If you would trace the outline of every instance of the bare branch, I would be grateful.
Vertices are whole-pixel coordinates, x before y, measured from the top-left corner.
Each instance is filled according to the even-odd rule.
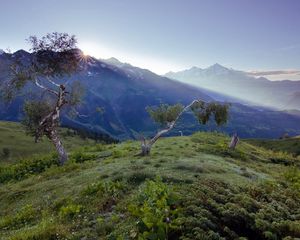
[[[152,145],[164,134],[168,132],[173,129],[176,123],[183,113],[185,112],[192,106],[196,103],[200,102],[202,100],[195,100],[190,103],[190,104],[185,107],[184,108],[178,115],[175,120],[169,123],[167,128],[164,129],[158,132],[149,142],[150,145]]]
[[[41,89],[45,89],[44,90],[56,95],[57,97],[59,95],[58,92],[55,91],[46,87],[40,83],[39,82],[37,77],[35,80],[35,85],[41,88]]]
[[[57,87],[61,86],[60,85],[56,83],[52,80],[51,80],[49,76],[46,77],[46,78],[48,82],[49,82]]]

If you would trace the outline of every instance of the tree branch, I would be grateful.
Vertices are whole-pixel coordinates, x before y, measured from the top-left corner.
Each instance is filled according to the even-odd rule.
[[[56,86],[56,87],[60,87],[60,85],[56,83],[47,76],[46,78],[47,80],[48,81],[52,84]]]
[[[35,85],[41,88],[42,89],[43,89],[51,93],[56,95],[57,97],[59,95],[58,92],[55,91],[46,87],[40,83],[39,82],[37,78],[35,80]]]
[[[40,133],[44,132],[48,132],[50,133],[55,127],[59,118],[60,114],[60,110],[66,102],[65,97],[66,94],[65,87],[64,85],[59,85],[59,92],[57,95],[58,97],[56,105],[54,109],[40,121],[39,126],[37,129],[36,134],[36,140],[35,138],[36,142],[41,135],[43,135]]]
[[[169,124],[168,128],[166,128],[158,132],[149,142],[150,145],[152,145],[164,134],[168,132],[173,129],[176,123],[183,113],[185,112],[194,104],[201,101],[202,100],[195,100],[190,103],[190,104],[185,107],[184,108],[178,115],[175,120],[170,123]]]

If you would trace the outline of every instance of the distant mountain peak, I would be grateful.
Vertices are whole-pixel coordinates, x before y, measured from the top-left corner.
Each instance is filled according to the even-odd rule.
[[[203,70],[202,68],[195,66],[193,66],[189,69],[188,70],[196,71]]]
[[[223,66],[218,63],[216,63],[207,68],[207,69],[211,69],[220,70],[218,69],[225,70],[229,70],[229,69]]]
[[[4,54],[6,52],[2,49],[0,49],[0,55]]]
[[[122,62],[117,59],[118,58],[112,57],[104,60],[107,62],[113,64],[122,64]]]
[[[112,57],[105,60],[109,61],[113,61],[121,63],[121,61],[114,57]]]
[[[220,75],[229,73],[231,70],[217,63],[215,63],[215,64],[205,69],[206,72],[211,74]]]

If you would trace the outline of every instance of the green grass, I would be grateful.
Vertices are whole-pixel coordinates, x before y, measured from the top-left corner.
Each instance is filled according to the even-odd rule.
[[[14,162],[18,159],[25,158],[34,154],[48,153],[54,151],[53,146],[45,137],[42,142],[34,143],[34,138],[25,134],[25,132],[20,123],[0,121],[0,162],[1,164]],[[63,143],[67,150],[71,150],[75,147],[91,144],[94,141],[87,139],[83,139],[78,136],[67,136],[67,129],[60,129],[60,135],[61,133]],[[3,153],[3,149],[9,149],[9,156],[5,156]]]
[[[293,239],[300,236],[299,165],[300,159],[286,153],[267,150],[242,141],[235,151],[227,149],[229,137],[215,133],[197,133],[190,137],[161,138],[154,146],[149,157],[136,157],[135,155],[139,150],[139,142],[132,141],[107,145],[98,144],[72,149],[69,163],[61,167],[57,166],[51,156],[43,156],[15,162],[9,166],[10,175],[0,171],[3,180],[0,186],[0,239],[153,239],[285,239]],[[19,178],[13,178],[21,171],[23,175]]]
[[[268,140],[262,139],[251,139],[245,140],[251,144],[275,151],[280,151],[290,153],[296,156],[299,156],[300,154],[300,138],[298,135],[298,137],[283,139]]]

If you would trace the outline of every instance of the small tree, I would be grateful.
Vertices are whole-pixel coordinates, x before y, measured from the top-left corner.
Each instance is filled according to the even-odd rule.
[[[5,146],[2,150],[3,157],[8,158],[10,155],[10,149],[6,147]]]
[[[172,105],[162,104],[158,106],[147,107],[146,109],[149,114],[154,121],[160,125],[163,129],[157,132],[157,133],[153,138],[148,141],[142,136],[141,143],[141,153],[138,155],[144,156],[149,155],[153,145],[162,135],[167,133],[171,131],[174,127],[176,123],[183,113],[189,110],[191,110],[196,118],[197,118],[200,124],[206,124],[209,120],[212,115],[214,116],[214,119],[218,126],[226,123],[228,118],[228,112],[229,104],[221,104],[214,102],[207,103],[207,102],[200,100],[194,100],[188,105],[184,107],[183,105],[179,104]]]
[[[12,62],[10,75],[7,82],[1,87],[7,100],[11,100],[19,92],[25,89],[26,84],[30,82],[43,91],[35,91],[36,97],[32,100],[25,102],[24,107],[25,118],[22,122],[29,134],[35,137],[35,142],[39,141],[45,135],[54,145],[59,156],[60,164],[64,164],[68,158],[67,154],[58,135],[57,128],[59,124],[61,110],[65,105],[74,106],[79,103],[83,93],[83,89],[79,82],[74,81],[70,87],[67,83],[65,77],[78,71],[80,67],[80,63],[83,58],[82,52],[76,48],[76,38],[65,33],[61,33],[53,32],[39,39],[35,36],[31,36],[28,40],[32,47],[30,57],[18,56],[11,55]]]

